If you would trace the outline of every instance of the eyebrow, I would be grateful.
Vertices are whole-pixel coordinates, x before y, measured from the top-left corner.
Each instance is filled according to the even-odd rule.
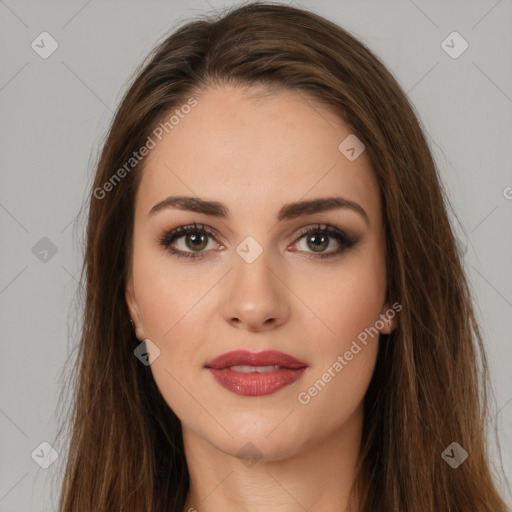
[[[327,197],[310,200],[302,201],[286,204],[279,210],[277,217],[278,221],[290,220],[304,215],[339,209],[348,209],[360,214],[368,225],[370,224],[368,215],[364,209],[356,202],[340,197]],[[181,196],[170,196],[152,207],[148,215],[151,216],[161,211],[172,208],[195,212],[224,219],[228,218],[229,210],[223,203],[202,199],[197,197]]]

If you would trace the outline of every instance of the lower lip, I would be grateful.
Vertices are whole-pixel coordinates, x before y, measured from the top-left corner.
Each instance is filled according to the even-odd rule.
[[[220,369],[208,368],[214,378],[221,386],[234,393],[245,396],[258,396],[269,395],[298,380],[307,368],[305,367],[297,369],[288,369],[284,368],[269,372],[261,373],[254,372],[248,373],[242,373],[227,369]]]

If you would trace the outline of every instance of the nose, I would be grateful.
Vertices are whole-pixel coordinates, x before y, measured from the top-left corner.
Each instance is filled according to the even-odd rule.
[[[286,323],[290,315],[289,290],[286,286],[286,278],[284,270],[276,265],[272,269],[269,256],[264,250],[255,260],[249,263],[237,254],[234,256],[233,263],[234,267],[227,277],[226,292],[222,313],[226,321],[236,328],[254,332],[272,330]]]

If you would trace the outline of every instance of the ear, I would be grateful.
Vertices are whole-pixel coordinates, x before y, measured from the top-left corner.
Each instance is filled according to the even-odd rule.
[[[136,336],[140,341],[145,339],[144,331],[140,317],[139,311],[137,303],[135,296],[134,289],[133,279],[132,275],[127,275],[125,283],[125,297],[131,318],[133,322],[135,330]]]
[[[384,325],[380,330],[379,328],[380,334],[389,334],[395,330],[398,324],[398,312],[403,308],[397,303],[393,304],[393,308],[389,303],[385,303],[383,307],[380,314],[380,319]]]

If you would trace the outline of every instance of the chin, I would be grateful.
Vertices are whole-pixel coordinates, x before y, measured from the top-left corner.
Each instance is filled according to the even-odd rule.
[[[251,423],[239,422],[230,422],[229,431],[232,437],[221,428],[208,432],[203,432],[202,437],[216,448],[230,455],[239,458],[252,457],[268,460],[280,460],[295,455],[304,445],[306,440],[304,436],[308,434],[302,429],[297,432],[290,430],[290,426],[279,425],[283,420],[282,414],[278,421],[270,423],[266,421],[258,423],[255,417]]]
[[[239,459],[249,467],[256,462],[261,461],[277,461],[286,459],[296,454],[299,449],[299,443],[295,441],[288,436],[284,438],[277,435],[268,437],[263,435],[259,436],[238,436],[220,445],[216,445],[216,448],[230,455]]]

